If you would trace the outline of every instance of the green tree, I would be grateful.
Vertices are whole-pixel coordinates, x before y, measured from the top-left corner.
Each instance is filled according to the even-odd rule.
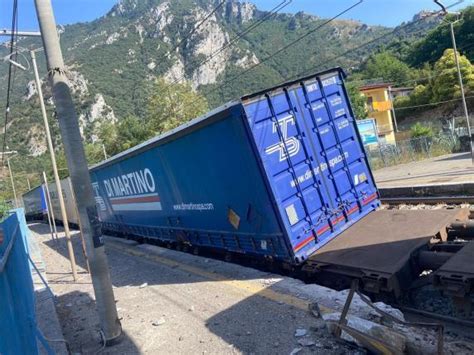
[[[154,136],[154,132],[150,130],[149,126],[145,120],[138,118],[134,116],[128,116],[119,123],[118,128],[118,142],[121,147],[120,151],[128,149],[143,142],[144,141]]]
[[[0,222],[5,218],[7,217],[8,213],[8,211],[13,207],[5,201],[4,200],[0,200]]]
[[[120,143],[118,139],[118,127],[119,123],[113,123],[108,121],[103,123],[102,123],[99,129],[98,136],[101,143],[104,144],[106,150],[109,155],[113,155],[120,152]]]
[[[381,78],[386,81],[396,84],[402,84],[411,79],[414,74],[412,70],[408,65],[397,58],[393,55],[386,51],[371,56],[364,65],[362,70],[363,76],[365,79]]]
[[[193,91],[191,87],[188,83],[182,84],[169,84],[163,78],[156,80],[153,87],[151,97],[150,95],[148,106],[148,115],[147,120],[149,121],[150,127],[155,133],[161,133],[174,128],[204,113],[208,110],[207,100],[199,94]]]
[[[432,128],[424,125],[418,122],[412,126],[411,127],[410,131],[413,138],[427,137],[431,137],[433,136],[433,132]]]
[[[434,63],[436,59],[442,56],[445,49],[452,46],[450,27],[443,23],[441,23],[433,30],[425,36],[419,41],[414,44],[404,57],[408,63],[416,67],[421,66],[426,63]],[[459,22],[454,23],[454,28],[458,49],[462,50],[470,60],[474,60],[474,49],[471,45],[474,40],[474,6],[469,6],[463,10]],[[448,15],[447,21],[455,21],[457,17],[456,15]]]
[[[99,134],[99,138],[104,145],[108,155],[114,155],[132,147],[152,137],[154,133],[150,128],[147,120],[141,119],[134,116],[128,116],[115,124],[111,123],[104,123],[101,128]],[[94,150],[91,149],[91,159],[93,159]]]
[[[105,159],[103,152],[102,144],[100,143],[87,143],[85,146],[85,151],[87,159],[89,165],[97,164]]]
[[[144,118],[139,118],[135,116],[128,116],[117,123],[103,123],[100,129],[99,136],[100,141],[104,144],[109,155],[113,155],[130,148],[142,142],[166,131],[174,128],[204,113],[208,110],[207,102],[205,98],[193,91],[189,84],[169,84],[163,79],[158,79],[153,85],[151,94],[148,101],[147,114]],[[92,162],[97,154],[91,146],[90,151]]]
[[[416,86],[411,94],[410,99],[410,104],[413,105],[419,105],[424,104],[430,101],[430,100],[431,95],[432,97],[431,88],[421,84]]]
[[[356,119],[363,119],[368,117],[367,114],[368,114],[366,104],[366,97],[360,92],[359,87],[355,82],[347,82],[347,89],[350,99],[352,108],[354,112]]]
[[[454,49],[446,49],[443,54],[443,56],[434,64],[434,71],[438,74],[432,79],[431,86],[432,96],[431,101],[434,102],[458,98],[461,96],[461,92],[458,77],[457,69],[455,61]],[[463,82],[467,91],[474,91],[474,67],[466,57],[458,54],[461,73],[463,78]]]

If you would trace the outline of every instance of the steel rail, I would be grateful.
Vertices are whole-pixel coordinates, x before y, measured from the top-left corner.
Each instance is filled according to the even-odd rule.
[[[474,321],[467,320],[446,315],[444,315],[419,309],[401,305],[397,304],[393,304],[393,306],[399,309],[404,312],[419,315],[424,317],[441,321],[448,323],[459,325],[467,327],[474,329]]]

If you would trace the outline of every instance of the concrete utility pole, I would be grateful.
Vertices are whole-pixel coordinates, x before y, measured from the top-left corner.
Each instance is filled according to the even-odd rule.
[[[18,204],[16,192],[13,175],[12,172],[10,163],[10,159],[7,159],[7,164],[8,166],[11,183],[14,197],[14,204],[17,209],[19,207]]]
[[[31,186],[29,178],[27,176],[26,180],[27,180],[28,191],[32,190],[31,189]]]
[[[67,245],[70,263],[71,263],[71,268],[74,281],[77,281],[77,271],[75,258],[70,231],[61,184],[58,172],[54,148],[50,132],[49,124],[42,91],[41,83],[38,71],[36,60],[35,51],[30,51],[35,78],[36,88],[38,93],[43,120],[46,134],[47,142],[53,169],[54,177],[58,198],[63,224]]]
[[[464,112],[466,120],[469,138],[470,139],[471,155],[472,164],[474,164],[474,150],[473,139],[470,126],[469,114],[465,96],[464,86],[463,83],[462,74],[460,68],[456,42],[454,31],[454,25],[458,20],[450,23],[450,27],[452,43],[454,51],[455,62],[456,64],[458,77],[461,93],[463,105]]]
[[[80,133],[79,125],[65,71],[63,59],[51,4],[51,0],[35,0],[36,10],[42,36],[54,101],[57,110],[59,123],[71,179],[77,201],[77,207],[86,243],[91,271],[91,276],[94,289],[99,317],[106,345],[111,345],[120,339],[121,331],[121,325],[118,317],[101,230],[85,154]]]

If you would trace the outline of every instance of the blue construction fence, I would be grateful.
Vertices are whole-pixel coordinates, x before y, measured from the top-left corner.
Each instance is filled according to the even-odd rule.
[[[0,223],[0,355],[19,354],[38,354],[37,338],[45,345],[47,352],[51,352],[37,328],[35,306],[35,296],[29,255],[28,230],[26,223],[23,208],[10,211],[9,216]]]

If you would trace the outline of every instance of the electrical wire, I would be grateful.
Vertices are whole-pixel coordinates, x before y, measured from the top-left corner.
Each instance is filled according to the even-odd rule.
[[[212,53],[198,64],[196,68],[200,67],[204,64],[208,62],[215,57],[220,53],[227,48],[234,46],[237,42],[247,34],[254,30],[262,24],[270,19],[276,15],[276,13],[280,11],[291,3],[294,0],[283,0],[270,10],[267,14],[257,21],[235,36],[228,42]],[[179,84],[181,80],[186,78],[186,74],[184,74],[176,79],[170,84],[173,85]],[[173,104],[173,112],[175,116],[183,111],[185,107],[181,106],[176,113],[176,111]],[[167,90],[168,97],[172,105],[173,101],[171,95],[170,88],[168,85]],[[193,61],[191,64],[195,62]]]
[[[423,104],[410,106],[404,107],[394,108],[395,111],[397,111],[415,108],[430,106],[434,106],[450,102],[459,101],[464,99],[462,98],[456,98],[458,99],[453,99],[441,101],[436,102],[432,103]],[[474,94],[473,96],[465,96],[466,99],[473,98],[474,98]]]
[[[4,134],[3,138],[2,151],[2,166],[4,162],[4,154],[6,147],[7,128],[9,117],[10,111],[10,107],[11,91],[13,82],[13,78],[16,72],[16,68],[10,61],[9,65],[7,85],[7,93],[5,111],[4,128],[3,132]],[[18,1],[14,0],[13,6],[12,17],[11,33],[10,44],[10,58],[14,55],[16,44],[15,39],[17,38],[18,30]],[[16,60],[16,54],[15,57]]]
[[[273,8],[259,20],[253,23],[241,32],[236,35],[228,42],[212,53],[206,58],[197,64],[195,68],[199,68],[203,65],[207,63],[227,48],[232,47],[241,39],[246,35],[261,25],[265,22],[274,17],[277,13],[290,4],[294,0],[283,0]],[[175,84],[179,83],[183,79],[185,79],[185,75],[182,76],[173,81],[171,84]],[[195,59],[188,65],[192,65],[197,61]]]
[[[234,76],[227,80],[222,84],[215,88],[209,91],[207,94],[210,94],[226,86],[238,78],[240,78],[252,70],[293,46],[305,38],[324,27],[339,17],[343,15],[357,6],[361,4],[364,0],[359,0],[358,2],[347,8],[324,22],[288,44],[279,49],[275,52],[266,57],[244,71]]]
[[[329,59],[325,60],[326,65],[331,62],[348,54],[359,50],[397,33],[406,28],[414,25],[426,19],[425,18],[421,18],[417,20],[398,27],[391,31],[378,37],[360,45],[350,49]],[[222,84],[208,92],[207,94],[210,94],[226,86],[238,78],[252,70],[256,67],[262,64],[285,50],[290,46],[309,35],[310,33],[306,34],[295,41],[284,47],[280,49],[276,52],[271,55],[248,69],[242,73],[231,78]],[[305,70],[301,72],[290,78],[287,78],[282,82],[276,85],[284,84],[284,82],[294,80],[305,75],[309,70]],[[354,7],[360,4],[360,2],[354,5],[343,12],[335,16],[329,20],[324,23],[326,24],[348,11]],[[443,11],[439,11],[431,14],[430,16],[436,16],[440,15]],[[419,32],[425,32],[425,30],[421,30],[410,34],[412,36]],[[310,31],[311,33],[320,28],[321,27],[317,26],[320,27]],[[310,70],[314,73],[314,67]],[[450,5],[448,8],[453,6],[457,4]]]
[[[426,17],[420,17],[419,19],[401,26],[397,27],[392,31],[373,39],[360,45],[345,51],[344,52],[324,61],[327,68],[327,64],[332,62],[335,60],[345,56],[348,54],[375,43],[390,36],[395,34],[400,31],[406,28],[414,25],[426,19]],[[296,80],[301,77],[307,76],[309,71],[313,72],[315,71],[314,67],[311,69],[307,69],[284,81]],[[444,12],[442,11],[438,11],[430,14],[429,16],[438,16]],[[418,32],[427,32],[424,30],[413,32],[411,36]],[[458,2],[447,7],[448,9],[458,4]],[[322,65],[322,61],[316,65]],[[316,52],[311,53],[316,55]]]
[[[226,86],[230,83],[237,79],[246,74],[260,65],[274,57],[279,54],[285,51],[289,48],[312,34],[330,23],[336,19],[349,11],[362,3],[365,0],[359,0],[358,2],[347,8],[329,19],[325,20],[322,24],[319,25],[307,32],[303,35],[297,38],[288,44],[279,49],[275,52],[269,55],[252,66],[248,68],[243,72],[236,75],[225,81],[221,84],[207,93],[208,95]],[[196,107],[196,105],[193,106]]]
[[[402,81],[397,81],[396,84],[399,85],[410,83],[415,82],[413,83],[426,81],[431,79],[435,79],[444,74],[446,73],[444,71],[438,72],[440,71],[433,71],[434,75],[430,75],[423,77],[419,77],[419,78]],[[350,81],[353,83],[369,81],[374,80],[380,83],[384,81],[384,77],[378,77],[376,78],[369,78]],[[458,46],[458,53],[459,51],[460,50],[465,51],[470,48],[474,46],[474,42],[465,46]]]
[[[169,51],[167,53],[164,57],[166,57],[177,50],[183,43],[187,42],[196,31],[206,22],[211,18],[211,16],[215,14],[224,4],[226,0],[223,0],[209,13],[205,16],[203,20],[196,25],[186,37],[182,39]]]
[[[224,4],[226,0],[223,0],[208,14],[204,17],[204,19],[195,26],[187,36],[179,41],[178,42],[173,48],[173,49],[169,51],[165,54],[163,58],[169,57],[172,53],[176,51],[182,44],[183,43],[187,42],[196,31],[206,22],[210,19],[212,15],[216,13]],[[168,97],[173,107],[173,112],[174,110],[174,106],[169,86],[168,85],[167,90]]]

